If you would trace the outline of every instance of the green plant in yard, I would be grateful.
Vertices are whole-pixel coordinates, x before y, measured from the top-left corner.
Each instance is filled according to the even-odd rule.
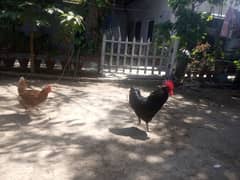
[[[173,28],[173,23],[169,22],[171,21],[167,21],[162,23],[161,23],[154,26],[154,41],[156,41],[159,45],[163,43],[164,42],[169,42],[171,38],[171,33],[173,32],[171,32]]]
[[[71,11],[67,11],[69,12],[61,12],[60,17],[61,21],[60,22],[63,26],[64,27],[63,30],[65,34],[65,37],[68,38],[67,40],[72,42],[73,41],[75,40],[75,35],[78,31],[82,31],[84,30],[83,21],[83,17]]]
[[[222,0],[168,0],[169,4],[172,8],[176,18],[176,22],[173,23],[173,27],[171,31],[175,32],[176,35],[180,37],[180,50],[178,53],[178,65],[176,71],[177,80],[181,81],[184,76],[187,65],[191,62],[192,56],[194,53],[195,48],[199,43],[203,42],[207,42],[207,28],[208,22],[214,18],[208,13],[201,13],[196,11],[196,7],[200,5],[205,2],[208,2],[215,5],[219,5],[225,2]],[[215,58],[214,56],[220,52],[214,51],[210,53],[208,53],[205,57],[211,65]],[[203,57],[202,59],[198,59],[198,61],[203,61]]]
[[[76,74],[78,70],[80,65],[80,58],[79,60],[80,52],[81,49],[84,45],[84,38],[83,33],[85,30],[84,26],[83,25],[83,17],[79,15],[74,14],[74,12],[70,11],[69,12],[63,13],[60,16],[61,20],[61,24],[64,28],[64,36],[66,41],[71,42],[72,42],[72,45],[70,49],[69,48],[69,53],[67,65],[73,60],[73,56],[75,55],[75,72]]]
[[[215,60],[213,55],[211,51],[209,51],[211,47],[209,43],[199,43],[193,50],[191,56],[191,63],[190,67],[192,72],[195,72],[200,74],[201,76],[205,74],[208,74],[214,70]]]
[[[240,86],[240,60],[235,60],[234,63],[236,66],[236,75],[233,85],[234,88],[238,88],[239,90]]]
[[[18,0],[14,1],[8,0],[0,1],[0,27],[5,25],[8,21],[7,28],[11,29],[11,26],[18,26],[27,25],[29,32],[29,43],[31,66],[31,71],[34,72],[35,62],[35,42],[40,28],[45,27],[49,27],[49,28],[53,25],[59,24],[59,32],[55,32],[53,36],[59,36],[58,39],[62,39],[62,34],[64,38],[64,41],[70,44],[72,44],[79,49],[85,46],[86,40],[82,37],[75,38],[77,33],[81,33],[85,31],[83,24],[83,16],[87,15],[87,10],[85,7],[89,2],[92,6],[96,5],[96,8],[99,9],[106,7],[105,6],[111,4],[106,0],[69,0],[65,2],[69,3],[66,6],[61,4],[64,3],[56,0],[43,1],[35,0]],[[80,7],[82,8],[80,14],[78,8]],[[68,5],[72,3],[74,5]]]
[[[34,72],[35,70],[35,59],[34,44],[35,34],[40,26],[48,26],[50,25],[48,21],[49,15],[49,14],[46,10],[46,8],[48,8],[53,5],[54,1],[39,1],[35,0],[23,1],[18,0],[14,1],[7,0],[0,4],[1,11],[0,18],[1,19],[7,19],[16,25],[26,25],[28,28],[30,36],[29,41],[30,56],[31,66],[31,71]]]
[[[240,71],[240,60],[235,60],[234,63],[236,67],[237,70]]]

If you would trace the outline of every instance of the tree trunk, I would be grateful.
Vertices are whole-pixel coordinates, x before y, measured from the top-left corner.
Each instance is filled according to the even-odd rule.
[[[80,69],[81,64],[80,66],[81,63],[80,60],[81,62],[80,55],[80,48],[78,48],[76,55],[76,59],[75,64],[76,62],[75,66],[74,75],[75,76],[79,73]]]
[[[31,69],[31,73],[34,73],[35,71],[35,61],[34,46],[34,34],[33,30],[30,34],[30,59]]]

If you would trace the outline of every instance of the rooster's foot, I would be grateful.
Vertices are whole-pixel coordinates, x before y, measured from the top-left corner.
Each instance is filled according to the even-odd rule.
[[[138,119],[138,125],[142,124],[141,123],[141,119],[139,117]]]
[[[149,132],[149,127],[147,122],[146,125],[146,131]]]

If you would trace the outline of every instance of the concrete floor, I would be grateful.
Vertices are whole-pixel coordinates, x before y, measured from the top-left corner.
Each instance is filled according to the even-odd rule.
[[[41,105],[38,110],[27,112],[19,105],[17,98],[16,79],[2,79],[0,83],[0,164],[0,180],[89,180],[93,179],[102,180],[135,180],[160,180],[236,180],[240,179],[240,117],[239,106],[221,106],[202,100],[198,97],[192,98],[180,91],[170,98],[166,105],[157,115],[150,124],[150,133],[145,133],[145,124],[137,125],[137,118],[128,105],[128,86],[111,83],[66,82],[59,84],[53,84],[53,91],[46,102]],[[36,81],[30,82],[35,86],[40,87],[45,84],[54,82]],[[144,96],[149,93],[148,88],[144,88]],[[214,92],[214,96],[221,96],[222,92]]]

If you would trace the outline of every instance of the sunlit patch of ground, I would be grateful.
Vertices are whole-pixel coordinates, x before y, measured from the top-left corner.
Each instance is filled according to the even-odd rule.
[[[145,124],[138,126],[136,117],[128,105],[128,86],[111,83],[66,82],[59,84],[53,84],[53,91],[46,102],[41,105],[38,110],[27,112],[18,104],[17,97],[16,80],[11,79],[0,82],[0,160],[1,164],[0,171],[0,179],[7,180],[17,179],[22,180],[64,180],[95,179],[102,180],[109,179],[138,180],[159,179],[170,180],[187,179],[196,180],[200,179],[219,180],[240,180],[240,140],[240,117],[239,106],[227,107],[213,105],[205,101],[201,101],[199,97],[192,98],[179,91],[175,96],[170,98],[166,105],[157,115],[150,124],[150,133],[145,133]],[[44,81],[32,81],[34,86],[39,87],[50,82]],[[146,95],[150,92],[145,87],[143,94]]]

